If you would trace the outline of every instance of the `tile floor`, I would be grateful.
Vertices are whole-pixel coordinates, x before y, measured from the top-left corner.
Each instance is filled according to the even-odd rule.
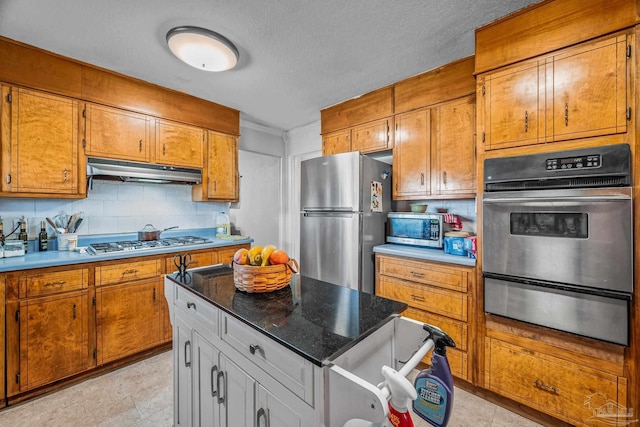
[[[86,427],[90,426],[137,427],[172,427],[172,379],[171,352],[169,351],[145,360],[67,388],[0,411],[0,427]],[[456,387],[453,412],[449,426],[454,427],[481,427],[485,426],[502,427],[531,427],[540,425]],[[415,427],[427,427],[431,425],[414,416]]]

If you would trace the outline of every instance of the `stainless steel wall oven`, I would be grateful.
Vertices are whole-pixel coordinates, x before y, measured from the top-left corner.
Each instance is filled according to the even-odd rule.
[[[482,224],[483,246],[484,308],[486,312],[564,331],[624,345],[629,345],[630,303],[633,291],[633,228],[630,148],[625,144],[558,152],[484,160],[483,220]]]

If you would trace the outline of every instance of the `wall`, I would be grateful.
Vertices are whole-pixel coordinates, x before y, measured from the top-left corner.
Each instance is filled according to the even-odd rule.
[[[86,217],[78,233],[83,235],[134,232],[151,223],[157,228],[164,228],[176,225],[186,229],[193,228],[214,227],[216,214],[221,211],[230,212],[232,224],[234,212],[229,203],[199,202],[191,202],[191,187],[187,185],[174,185],[123,183],[108,181],[94,181],[93,189],[88,191],[88,198],[78,200],[58,199],[2,198],[0,202],[0,215],[4,224],[4,234],[8,233],[17,225],[17,221],[23,216],[27,219],[30,239],[35,239],[39,231],[40,222],[47,216],[52,217],[62,211],[68,214],[83,211]],[[282,159],[285,152],[285,146],[281,132],[245,121],[241,125],[241,135],[239,139],[239,147],[243,150],[262,153]],[[250,230],[259,225],[258,210],[255,215],[241,224],[234,224],[247,234],[251,234]],[[281,209],[274,214],[280,217]],[[283,226],[279,225],[278,236]],[[54,233],[48,228],[51,235]]]
[[[286,227],[283,247],[287,250],[290,256],[299,260],[300,208],[300,165],[301,161],[312,158],[321,156],[322,144],[322,139],[320,133],[320,121],[293,129],[285,133],[284,139],[286,146],[286,169],[285,194],[286,206],[283,214],[286,219]]]
[[[11,224],[24,215],[27,220],[30,238],[35,238],[39,229],[39,222],[48,216],[53,217],[61,211],[71,214],[75,212],[84,212],[85,218],[78,234],[97,234],[134,232],[144,227],[149,222],[157,228],[164,228],[176,225],[182,228],[192,228],[213,227],[217,212],[224,209],[229,203],[191,202],[191,187],[187,185],[172,185],[125,183],[106,181],[94,181],[93,189],[88,191],[88,198],[79,200],[59,199],[33,199],[3,198],[0,202],[0,214],[3,218],[5,234],[9,233]]]

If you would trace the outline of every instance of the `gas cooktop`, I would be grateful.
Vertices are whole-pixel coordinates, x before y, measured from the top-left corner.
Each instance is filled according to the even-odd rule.
[[[108,253],[128,251],[136,251],[154,249],[158,249],[166,247],[184,246],[208,243],[212,241],[205,238],[190,236],[182,236],[180,237],[166,238],[158,240],[144,241],[139,241],[135,240],[131,241],[125,241],[98,243],[90,244],[87,249],[87,253],[94,255]]]

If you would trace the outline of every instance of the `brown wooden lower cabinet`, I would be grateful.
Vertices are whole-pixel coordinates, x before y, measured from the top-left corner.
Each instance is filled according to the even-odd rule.
[[[7,302],[7,308],[10,318],[7,325],[8,333],[7,354],[13,356],[8,359],[7,373],[8,396],[14,395],[81,372],[88,368],[88,291],[84,290],[52,296]]]
[[[475,268],[385,255],[376,254],[376,295],[407,303],[409,307],[403,314],[404,316],[439,327],[450,335],[456,344],[456,348],[447,348],[447,355],[453,376],[468,381],[472,380],[471,375],[468,338],[469,304],[469,293],[475,277]],[[431,352],[422,361],[429,364],[431,360]]]
[[[167,302],[164,293],[164,274],[173,272],[173,253],[102,262],[10,272],[0,274],[0,330],[5,331],[5,339],[0,340],[0,408],[8,398],[9,403],[47,391],[57,382],[92,370],[170,343],[172,338]],[[230,262],[236,250],[241,247],[249,248],[249,244],[210,249],[190,251],[196,267]]]
[[[485,388],[575,425],[607,425],[615,425],[616,417],[620,416],[619,425],[626,425],[621,415],[626,414],[627,382],[625,378],[560,358],[549,354],[513,344],[497,339],[487,338],[485,342]]]
[[[163,280],[158,278],[98,288],[96,292],[97,359],[97,363],[101,365],[161,344],[164,338],[164,332],[161,328],[161,305],[168,305],[162,294]]]

